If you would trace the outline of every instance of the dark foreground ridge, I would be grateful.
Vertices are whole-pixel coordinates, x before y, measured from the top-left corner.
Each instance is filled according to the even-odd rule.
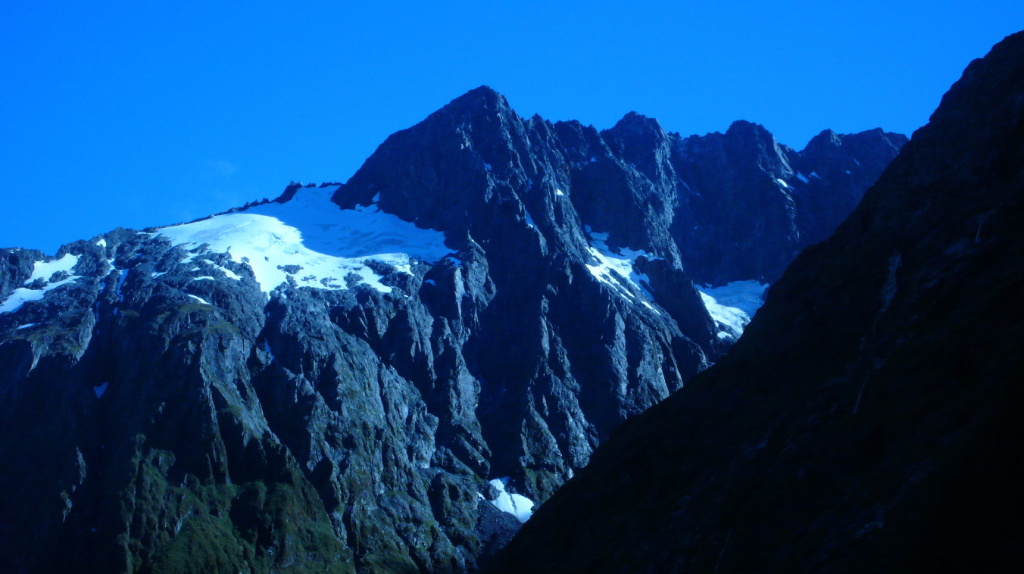
[[[829,235],[907,140],[879,130],[844,136],[824,131],[800,153],[780,144],[761,126],[737,121],[726,133],[686,138],[666,132],[652,119],[631,113],[610,130],[519,117],[496,91],[479,87],[384,143],[346,185],[289,186],[283,196],[192,223],[141,232],[122,229],[62,247],[55,257],[20,249],[0,250],[0,567],[5,572],[462,572],[475,569],[510,539],[530,513],[530,501],[541,503],[588,462],[593,452],[622,422],[664,399],[719,359],[744,326],[694,285],[741,281],[756,294],[741,305],[756,309],[764,282],[773,282],[799,250]]]
[[[499,556],[491,572],[962,572],[1019,571],[1024,561],[1024,353],[1024,151],[1024,32],[998,43],[986,58],[973,62],[945,97],[927,126],[919,130],[832,238],[803,252],[773,288],[770,298],[728,356],[677,394],[623,425],[593,456],[591,463],[552,497]]]

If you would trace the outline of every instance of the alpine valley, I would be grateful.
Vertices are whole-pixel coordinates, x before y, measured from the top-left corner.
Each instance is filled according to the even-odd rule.
[[[962,288],[928,272],[972,274],[984,253],[995,266],[1008,220],[1000,202],[960,188],[959,170],[935,189],[929,150],[963,149],[951,171],[981,152],[957,127],[931,128],[830,243],[812,249],[774,286],[797,253],[831,235],[908,140],[879,130],[845,136],[825,130],[799,152],[780,144],[760,125],[737,121],[724,133],[685,137],[667,132],[654,120],[631,112],[609,130],[518,116],[501,95],[484,86],[461,96],[419,124],[390,136],[345,184],[289,185],[282,195],[201,220],[142,231],[121,229],[63,246],[53,257],[27,249],[0,249],[0,563],[4,572],[468,572],[487,564],[526,521],[524,536],[507,554],[512,565],[538,547],[576,561],[572,548],[604,561],[618,532],[644,532],[624,508],[658,506],[658,529],[677,517],[684,491],[703,489],[720,498],[732,487],[754,497],[769,488],[741,465],[786,453],[792,437],[827,429],[791,457],[818,457],[833,436],[877,445],[885,462],[889,426],[863,426],[886,401],[884,385],[868,384],[859,412],[847,403],[865,377],[884,369],[890,348],[875,343],[927,302],[986,297],[993,287]],[[748,542],[758,533],[726,521],[704,531],[700,520],[679,531],[680,544],[708,548]],[[917,207],[918,189],[954,215],[937,219]],[[727,357],[771,284],[768,308]],[[788,387],[812,378],[789,376],[797,367],[817,375],[790,399]],[[609,449],[581,479],[573,479],[613,434]],[[692,517],[715,515],[695,490]],[[532,510],[570,481],[572,486],[531,519]],[[800,415],[785,421],[760,414],[784,407]],[[986,350],[1001,350],[997,329],[987,329]],[[932,253],[945,253],[947,268],[925,266]],[[621,425],[683,388],[664,407]],[[808,469],[821,497],[832,492]],[[975,341],[945,357],[970,356]],[[578,545],[591,523],[600,536]],[[911,377],[907,385],[924,393],[925,383]],[[919,345],[909,330],[906,354]],[[1010,163],[986,173],[1003,177]],[[894,247],[886,233],[906,237]]]

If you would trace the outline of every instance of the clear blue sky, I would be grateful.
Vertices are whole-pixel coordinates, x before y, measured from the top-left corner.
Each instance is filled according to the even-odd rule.
[[[283,2],[2,0],[0,14],[0,246],[34,247],[53,253],[60,244],[122,226],[139,228],[193,219],[280,192],[291,181],[345,181],[390,133],[410,126],[469,89],[486,84],[505,94],[521,116],[540,115],[551,120],[576,119],[604,130],[631,109],[659,119],[666,129],[689,135],[725,130],[734,119],[763,123],[782,142],[798,149],[824,127],[845,133],[878,127],[908,133],[921,126],[966,65],[1008,34],[1024,28],[1024,1],[832,1],[494,2]]]

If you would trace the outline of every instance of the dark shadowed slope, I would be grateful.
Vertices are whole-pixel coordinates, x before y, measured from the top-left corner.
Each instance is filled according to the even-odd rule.
[[[684,139],[664,131],[655,120],[631,113],[610,130],[519,117],[501,95],[486,87],[464,94],[419,124],[390,136],[345,185],[289,186],[283,196],[195,222],[140,232],[123,229],[62,247],[54,258],[32,250],[0,249],[0,571],[9,572],[71,571],[80,572],[461,572],[473,570],[516,531],[533,501],[542,502],[588,461],[592,450],[622,422],[668,396],[721,356],[745,323],[693,284],[744,280],[747,312],[760,305],[761,279],[773,281],[798,250],[834,228],[906,139],[880,130],[845,136],[824,132],[804,154],[781,145],[761,126],[739,121],[725,133]]]
[[[934,113],[832,238],[802,253],[774,287],[766,305],[728,356],[677,394],[622,426],[593,456],[590,464],[546,503],[500,556],[494,571],[521,572],[979,571],[1010,570],[1024,563],[1024,397],[1024,211],[1024,32],[1000,42],[988,56],[971,64]]]

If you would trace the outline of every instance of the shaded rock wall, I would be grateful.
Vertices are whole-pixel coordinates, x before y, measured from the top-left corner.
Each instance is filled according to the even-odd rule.
[[[972,63],[943,99],[928,125],[918,131],[831,239],[805,250],[772,288],[771,296],[729,355],[670,398],[623,425],[593,454],[591,463],[554,495],[505,549],[488,572],[716,572],[1015,571],[1024,563],[1021,482],[1024,477],[1024,430],[1019,413],[1023,405],[1024,362],[1018,348],[1024,332],[1024,306],[1019,295],[1024,279],[1024,32],[998,43],[987,57]],[[826,134],[810,144],[808,154],[833,139]]]
[[[775,277],[797,250],[832,229],[840,211],[828,198],[853,201],[904,140],[891,134],[828,135],[812,155],[780,146],[758,125],[737,122],[727,133],[684,139],[633,113],[610,130],[519,117],[496,92],[482,87],[462,96],[415,127],[392,135],[333,198],[342,209],[370,205],[443,233],[454,254],[435,263],[415,262],[406,273],[370,262],[391,293],[356,284],[342,290],[301,288],[288,282],[264,294],[249,266],[202,246],[189,251],[151,233],[120,230],[61,248],[78,258],[70,281],[0,317],[0,461],[0,559],[14,571],[468,571],[506,542],[520,524],[487,502],[498,494],[487,479],[509,476],[509,489],[541,503],[588,462],[595,448],[626,420],[664,399],[721,356],[724,347],[693,283]],[[0,298],[7,300],[29,280],[42,253],[0,249]],[[627,278],[600,266],[599,250],[627,261]],[[291,185],[277,202],[288,202],[305,189]],[[67,277],[40,278],[36,291]],[[861,179],[836,176],[834,169],[855,171]]]

